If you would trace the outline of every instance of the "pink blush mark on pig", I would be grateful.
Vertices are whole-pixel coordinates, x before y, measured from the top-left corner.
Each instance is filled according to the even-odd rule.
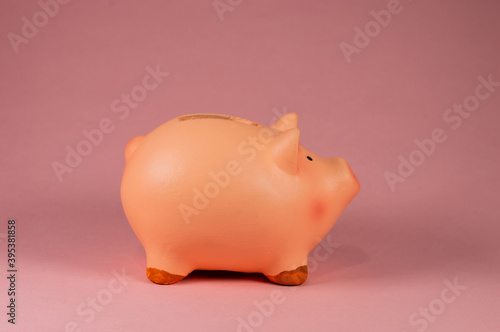
[[[310,210],[311,216],[313,221],[318,221],[318,222],[322,220],[327,210],[324,201],[320,199],[316,199],[318,200],[313,201],[311,205]]]

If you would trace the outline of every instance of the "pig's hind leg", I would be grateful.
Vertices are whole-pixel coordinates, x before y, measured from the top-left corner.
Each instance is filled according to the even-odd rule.
[[[146,273],[149,280],[155,283],[160,284],[170,284],[175,283],[185,278],[185,276],[176,274],[172,274],[163,270],[150,267],[147,267],[147,269]]]
[[[147,266],[146,273],[149,280],[155,283],[160,284],[170,284],[175,283],[185,278],[192,270],[188,268],[183,268],[171,260],[167,259],[161,255],[147,255]]]

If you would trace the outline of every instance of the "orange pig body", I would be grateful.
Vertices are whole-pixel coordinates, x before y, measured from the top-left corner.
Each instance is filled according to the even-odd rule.
[[[181,280],[195,269],[210,270],[224,270],[262,273],[270,280],[278,284],[295,285],[303,283],[307,277],[307,255],[329,231],[343,210],[359,190],[359,183],[343,158],[321,158],[299,144],[296,113],[288,113],[270,127],[232,116],[213,114],[188,115],[170,120],[146,135],[133,138],[126,147],[126,165],[122,181],[121,194],[124,210],[130,224],[146,251],[148,278],[155,283],[168,284]]]

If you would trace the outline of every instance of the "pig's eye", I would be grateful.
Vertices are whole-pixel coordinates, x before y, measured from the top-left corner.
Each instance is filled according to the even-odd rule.
[[[308,160],[313,161],[313,159],[309,156],[307,156],[307,158]]]

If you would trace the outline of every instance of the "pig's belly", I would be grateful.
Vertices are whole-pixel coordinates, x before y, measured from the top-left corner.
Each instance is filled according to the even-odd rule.
[[[277,259],[278,254],[272,250],[263,250],[262,246],[257,245],[249,246],[242,246],[227,248],[220,244],[214,246],[199,248],[202,250],[195,252],[190,252],[186,253],[186,259],[191,262],[193,269],[210,270],[226,270],[244,272],[250,273],[268,271]]]
[[[301,240],[294,234],[286,234],[294,229],[284,230],[280,220],[263,219],[260,215],[247,212],[246,216],[227,218],[220,216],[212,216],[208,212],[206,217],[198,220],[199,225],[190,225],[173,240],[171,248],[172,253],[192,265],[193,269],[216,270],[228,270],[244,272],[261,272],[270,269],[282,255],[286,255],[287,249]]]

